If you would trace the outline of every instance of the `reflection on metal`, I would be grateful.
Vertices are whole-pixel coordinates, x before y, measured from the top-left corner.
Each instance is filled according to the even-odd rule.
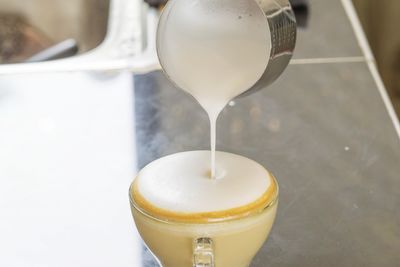
[[[245,96],[255,92],[271,84],[280,76],[287,66],[292,57],[296,42],[297,33],[295,16],[288,0],[256,0],[267,17],[270,32],[271,44],[271,51],[269,60],[265,72],[257,83],[251,88],[239,96]]]
[[[147,72],[159,68],[159,64],[156,55],[154,42],[155,38],[154,34],[158,19],[158,10],[143,8],[143,2],[140,0],[111,0],[106,38],[99,46],[81,55],[69,58],[47,62],[14,64],[0,65],[0,75],[22,73],[47,72],[95,71],[108,71],[129,70],[135,72]],[[146,22],[147,24],[148,41],[144,42],[145,33],[142,26]]]
[[[106,34],[110,0],[71,0],[67,1],[61,0],[34,0],[26,1],[0,0],[0,60],[1,64],[21,63],[33,55],[49,47],[68,39],[75,39],[79,47],[79,53],[84,53],[98,46],[104,39]]]

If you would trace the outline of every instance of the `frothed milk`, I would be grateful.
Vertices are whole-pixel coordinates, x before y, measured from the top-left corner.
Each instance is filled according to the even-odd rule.
[[[215,180],[209,179],[209,161],[210,155],[209,151],[191,151],[171,155],[160,159],[153,162],[141,170],[134,183],[133,190],[133,195],[135,202],[145,209],[147,213],[170,220],[205,222],[215,219],[241,216],[264,208],[266,203],[274,196],[275,185],[271,176],[260,164],[242,156],[224,152],[217,152],[219,165],[223,170]]]
[[[174,0],[165,8],[158,31],[158,53],[160,57],[160,61],[171,80],[175,82],[177,86],[191,94],[207,112],[210,120],[211,149],[212,153],[211,160],[211,176],[215,178],[215,167],[216,121],[221,111],[231,99],[239,95],[256,83],[266,69],[270,52],[269,29],[265,20],[265,16],[256,1],[240,0],[233,1],[229,0]]]
[[[223,177],[215,179],[210,179],[207,173],[209,169],[209,151],[191,151],[171,155],[157,160],[142,169],[132,185],[130,193],[133,214],[138,230],[149,248],[159,259],[163,267],[186,267],[193,266],[193,241],[197,238],[206,236],[213,240],[213,251],[214,263],[216,267],[248,267],[251,260],[262,245],[268,235],[276,215],[278,189],[275,179],[260,164],[241,156],[223,152],[217,152],[219,165],[224,167]]]

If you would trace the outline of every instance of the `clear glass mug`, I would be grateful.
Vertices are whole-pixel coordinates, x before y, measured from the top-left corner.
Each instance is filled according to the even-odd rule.
[[[248,267],[256,253],[261,247],[267,238],[272,227],[276,214],[278,202],[278,186],[274,177],[273,184],[274,188],[272,193],[272,197],[267,201],[262,209],[258,209],[235,217],[230,216],[210,219],[200,223],[196,221],[181,221],[166,219],[153,214],[149,214],[140,207],[134,200],[132,196],[132,185],[130,191],[130,201],[132,214],[137,228],[142,238],[146,245],[157,259],[162,267]]]

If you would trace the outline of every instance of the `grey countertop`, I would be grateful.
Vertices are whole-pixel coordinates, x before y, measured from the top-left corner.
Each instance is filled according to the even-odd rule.
[[[341,0],[309,0],[309,9],[308,24],[306,28],[300,28],[298,34],[296,49],[294,56],[295,59],[314,58],[332,58],[351,57],[364,56],[359,46],[348,17],[343,7]]]
[[[217,125],[217,148],[247,156],[261,163],[274,173],[280,185],[280,205],[277,218],[270,237],[252,263],[253,267],[281,266],[399,266],[400,259],[400,139],[373,77],[366,60],[351,63],[351,58],[364,56],[340,0],[314,0],[309,2],[311,7],[309,28],[299,30],[295,59],[342,58],[336,63],[291,65],[276,83],[253,95],[236,100],[222,112]],[[150,73],[135,78],[137,146],[139,167],[157,158],[174,152],[197,149],[207,149],[209,145],[208,123],[206,115],[192,98],[170,84],[161,72]],[[151,256],[146,252],[145,267],[152,266]]]

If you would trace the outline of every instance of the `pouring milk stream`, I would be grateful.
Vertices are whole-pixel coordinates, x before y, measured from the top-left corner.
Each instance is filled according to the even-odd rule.
[[[211,178],[217,178],[215,153],[216,147],[216,122],[220,113],[229,101],[252,87],[262,76],[268,64],[271,46],[268,25],[263,12],[255,1],[241,0],[175,0],[171,5],[167,5],[159,25],[157,40],[157,46],[160,62],[169,78],[180,88],[192,95],[207,113],[210,121],[211,159]]]
[[[169,0],[161,15],[157,35],[157,50],[161,65],[167,76],[180,88],[193,96],[208,114],[210,125],[211,151],[190,151],[173,154],[153,161],[141,170],[131,185],[130,194],[131,209],[138,230],[146,244],[163,267],[201,266],[206,267],[247,267],[268,236],[275,218],[278,202],[278,188],[276,180],[265,168],[253,160],[237,155],[216,150],[216,124],[219,114],[230,100],[240,95],[251,93],[272,83],[283,71],[291,58],[296,38],[296,24],[288,0]]]

